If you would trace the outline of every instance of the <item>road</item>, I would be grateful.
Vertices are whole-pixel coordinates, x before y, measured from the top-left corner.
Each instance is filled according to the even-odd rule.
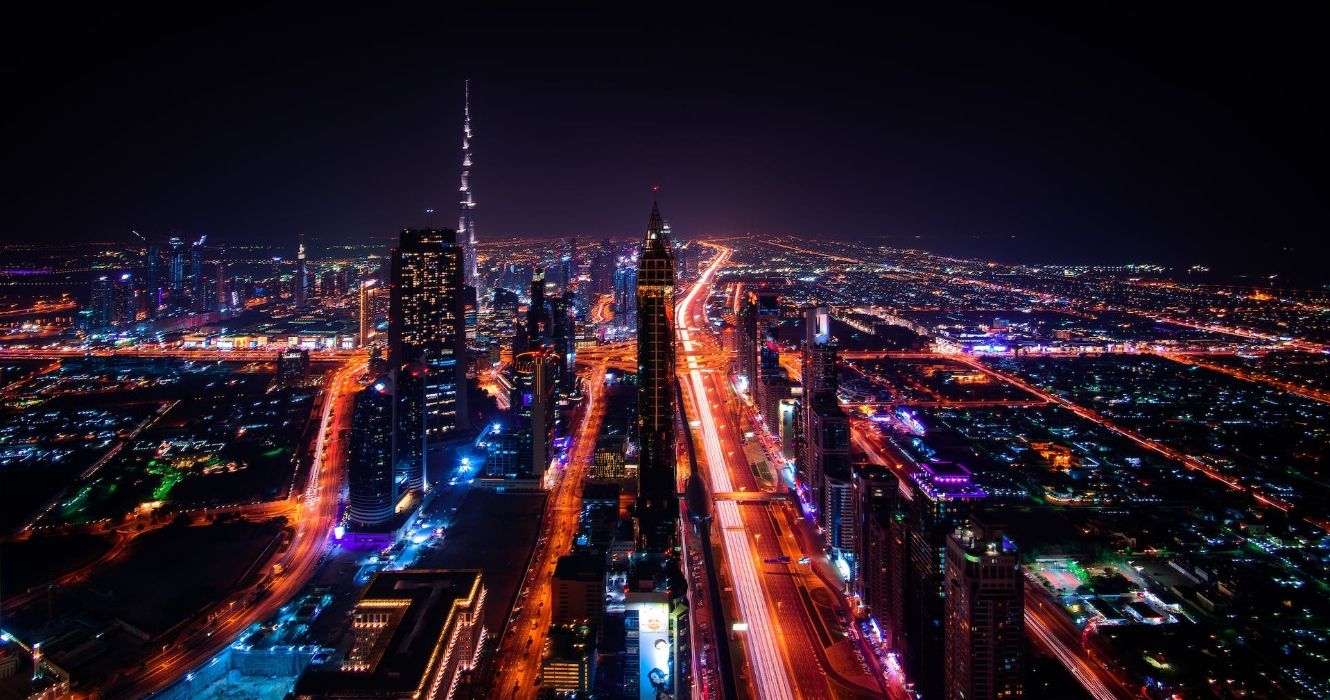
[[[884,685],[857,663],[851,643],[841,638],[818,608],[845,611],[845,603],[809,566],[796,563],[802,557],[819,558],[821,549],[809,546],[816,539],[798,537],[798,529],[807,527],[784,494],[768,493],[759,497],[759,482],[745,455],[739,415],[739,399],[727,379],[728,354],[722,352],[706,318],[706,302],[713,274],[728,261],[731,251],[713,244],[719,253],[682,300],[676,315],[682,362],[681,376],[686,392],[685,408],[691,423],[698,428],[703,448],[699,461],[710,488],[715,520],[739,621],[747,624],[747,631],[740,633],[748,662],[746,678],[757,698],[882,697]],[[779,479],[762,480],[780,490]]]
[[[212,657],[252,624],[264,620],[301,591],[319,563],[338,515],[346,458],[342,435],[350,426],[353,397],[360,386],[356,378],[364,372],[363,358],[347,362],[328,376],[312,461],[304,490],[295,496],[297,507],[291,523],[293,530],[289,546],[275,553],[265,568],[270,572],[255,587],[234,593],[211,609],[206,619],[185,627],[174,642],[163,646],[163,650],[147,659],[142,668],[129,673],[108,696],[114,698],[141,697],[161,689]]]
[[[0,359],[30,359],[84,357],[173,358],[200,361],[277,362],[279,352],[289,349],[285,346],[273,346],[268,349],[245,349],[235,350],[213,349],[193,349],[173,347],[137,346],[129,348],[109,349],[89,349],[74,347],[16,348],[0,348]],[[364,356],[362,349],[348,350],[310,350],[310,361],[342,362]]]
[[[749,663],[748,679],[758,697],[777,700],[791,700],[794,696],[791,680],[777,642],[771,611],[767,604],[754,561],[755,557],[742,525],[737,504],[732,501],[716,501],[713,510],[716,525],[719,529],[731,585],[738,603],[739,620],[749,625],[742,639]],[[716,420],[703,378],[702,370],[694,354],[699,344],[691,339],[690,313],[700,313],[694,306],[699,300],[704,306],[706,297],[699,294],[709,287],[710,278],[729,257],[728,249],[722,249],[680,303],[676,318],[679,343],[685,365],[686,385],[701,432],[705,458],[698,462],[704,466],[713,493],[734,491],[729,478],[729,470],[719,439]]]
[[[1027,634],[1039,648],[1059,661],[1070,674],[1094,700],[1124,700],[1133,696],[1103,663],[1095,662],[1084,642],[1076,638],[1074,631],[1068,630],[1054,604],[1045,600],[1037,584],[1027,582],[1024,615]]]
[[[1259,503],[1288,513],[1293,505],[1282,499],[1263,492],[1255,487],[1248,487],[1235,477],[1222,473],[1210,465],[1189,456],[1173,448],[1141,435],[1134,431],[1118,425],[1098,413],[1027,382],[1008,373],[996,370],[985,365],[976,358],[965,356],[954,356],[959,360],[978,370],[1071,411],[1082,418],[1114,432],[1149,450],[1153,451],[1223,484],[1231,490],[1246,493]],[[1305,516],[1304,521],[1330,532],[1330,524],[1315,516]]]
[[[531,559],[516,602],[500,640],[494,663],[497,670],[491,698],[521,700],[535,697],[540,687],[534,683],[541,670],[541,662],[552,611],[552,578],[558,558],[569,552],[578,529],[583,489],[604,415],[604,385],[606,369],[604,365],[593,365],[583,375],[586,399],[577,427],[568,434],[574,436],[567,467],[555,477],[546,503],[541,538]]]
[[[600,324],[609,323],[613,317],[613,309],[612,307],[614,298],[612,294],[601,294],[597,300],[590,313],[590,322]]]
[[[19,318],[33,318],[75,311],[78,307],[78,303],[72,300],[55,302],[38,302],[32,306],[21,308],[13,308],[0,310],[0,320],[7,320]]]
[[[1249,382],[1262,383],[1298,396],[1325,403],[1330,403],[1330,392],[1296,384],[1266,374],[1211,362],[1206,360],[1194,353],[1160,352],[1160,356],[1182,364],[1201,367]]]

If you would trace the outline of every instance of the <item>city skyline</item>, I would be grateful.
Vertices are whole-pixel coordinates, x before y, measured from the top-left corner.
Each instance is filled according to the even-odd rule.
[[[503,9],[356,10],[245,9],[184,26],[169,12],[135,5],[87,10],[40,38],[66,52],[14,41],[20,109],[7,111],[18,155],[0,279],[0,696],[40,700],[290,697],[294,700],[1212,700],[1330,698],[1330,267],[1309,251],[1324,221],[1316,163],[1326,141],[1298,60],[1312,31],[1295,13],[964,5],[942,13],[887,8],[874,21],[822,10],[789,17],[722,7],[706,15]]]

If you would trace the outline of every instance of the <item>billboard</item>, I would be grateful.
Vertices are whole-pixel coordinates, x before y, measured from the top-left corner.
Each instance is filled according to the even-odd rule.
[[[639,700],[655,700],[666,695],[672,683],[671,663],[672,655],[670,628],[669,605],[665,602],[655,602],[633,601],[625,605],[625,611],[637,611],[639,635],[638,657],[639,671]]]

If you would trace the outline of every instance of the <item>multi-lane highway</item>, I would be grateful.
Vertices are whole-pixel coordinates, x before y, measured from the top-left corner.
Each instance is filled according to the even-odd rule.
[[[125,348],[109,349],[89,349],[74,347],[0,348],[0,359],[28,359],[86,357],[174,358],[201,361],[274,362],[281,352],[290,348],[283,346],[270,346],[264,349],[220,349],[186,348],[166,346],[139,345]],[[343,362],[363,356],[364,351],[359,349],[337,350],[316,349],[309,352],[311,361]]]
[[[799,532],[805,524],[784,493],[761,493],[758,479],[745,455],[735,392],[727,380],[726,364],[706,321],[706,299],[714,273],[728,260],[730,250],[717,246],[718,254],[681,301],[676,316],[681,354],[680,376],[685,388],[685,409],[701,440],[700,464],[713,499],[713,512],[725,562],[725,579],[733,593],[731,616],[748,627],[739,634],[748,663],[744,677],[756,698],[882,697],[885,686],[856,662],[853,647],[822,611],[844,610],[844,603],[809,566],[797,563],[803,557],[820,555]],[[764,477],[762,483],[780,490],[779,480]],[[894,696],[903,689],[886,688]]]

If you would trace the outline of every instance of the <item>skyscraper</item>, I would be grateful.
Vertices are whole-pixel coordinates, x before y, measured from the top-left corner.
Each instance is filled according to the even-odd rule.
[[[973,483],[970,471],[962,465],[946,462],[927,462],[911,475],[911,485],[904,511],[905,556],[903,581],[893,588],[893,596],[902,596],[900,610],[904,620],[892,621],[902,627],[906,673],[926,699],[941,697],[945,676],[944,625],[944,602],[946,593],[947,537],[965,521],[976,502],[985,498],[985,492]]]
[[[416,357],[403,362],[392,364],[393,370],[392,379],[396,396],[394,404],[395,409],[393,446],[394,478],[398,485],[400,493],[411,492],[423,493],[427,489],[425,466],[426,443],[428,432],[428,403],[430,383],[430,370],[420,358]]]
[[[168,243],[168,278],[170,305],[174,307],[180,307],[185,293],[185,244],[179,237],[172,237]]]
[[[458,236],[463,249],[464,284],[477,287],[478,296],[481,291],[477,263],[474,211],[475,204],[471,188],[470,173],[472,162],[471,140],[472,136],[469,106],[469,80],[466,80],[464,91],[464,111],[461,178],[459,192],[459,213]]]
[[[216,264],[215,269],[215,278],[217,302],[216,306],[218,310],[231,307],[232,306],[229,290],[229,282],[226,271],[226,266],[224,261],[219,260]]]
[[[347,513],[351,526],[358,527],[379,525],[391,519],[398,499],[393,465],[394,413],[395,392],[390,377],[384,376],[359,392],[355,397],[349,442],[348,467],[349,502]]]
[[[629,262],[616,269],[614,276],[614,325],[624,327],[634,327],[637,322],[637,312],[636,291],[638,270]]]
[[[426,392],[426,428],[428,441],[433,442],[449,438],[469,428],[466,389],[465,305],[461,249],[456,243],[456,233],[446,229],[409,229],[401,231],[399,245],[391,253],[390,318],[390,352],[393,366],[399,366],[406,361],[423,357],[429,368]]]
[[[196,313],[201,313],[209,310],[205,293],[205,283],[202,268],[203,247],[206,240],[206,234],[191,245],[190,258],[189,285],[192,309]]]
[[[516,453],[513,466],[519,476],[541,479],[551,460],[555,428],[554,384],[557,366],[552,356],[543,349],[517,355],[513,362],[513,387],[510,403],[516,439]]]
[[[302,235],[299,244],[297,256],[296,270],[293,285],[293,293],[294,303],[297,309],[303,309],[307,306],[308,294],[308,275],[306,259],[306,253]]]
[[[374,279],[361,280],[359,291],[359,306],[358,311],[359,333],[359,347],[368,347],[374,329],[374,298],[380,291]]]
[[[103,275],[93,280],[90,295],[88,322],[93,328],[118,327],[134,324],[137,313],[137,306],[132,275],[128,273],[117,275]]]
[[[859,555],[857,541],[859,530],[858,504],[855,500],[853,474],[847,455],[846,460],[835,460],[824,473],[823,498],[819,512],[823,526],[824,544],[831,553],[833,561],[844,571],[852,573],[857,571]],[[846,443],[848,448],[848,425],[846,425]]]
[[[637,322],[639,476],[637,507],[639,549],[648,552],[662,552],[671,547],[677,510],[675,475],[675,349],[674,345],[675,275],[673,255],[657,205],[654,201],[637,270],[636,290]]]
[[[146,307],[148,319],[153,321],[157,318],[162,301],[161,257],[160,246],[155,243],[149,243],[146,250],[145,269],[145,279]]]
[[[1023,577],[1019,568],[1017,549],[999,529],[972,519],[970,526],[957,531],[948,538],[946,560],[945,645],[945,699],[950,700],[994,700],[1021,697],[1024,689],[1023,674],[1024,620]]]
[[[571,394],[575,386],[575,375],[574,371],[576,322],[573,315],[574,305],[574,293],[566,289],[561,295],[551,298],[549,305],[550,311],[550,330],[551,346],[557,368],[557,386],[560,393],[566,396]]]
[[[590,271],[590,281],[591,291],[597,294],[605,294],[612,293],[614,285],[615,257],[614,250],[609,241],[604,241],[593,255]]]
[[[891,568],[892,556],[891,519],[899,509],[900,482],[887,466],[866,463],[855,466],[854,485],[858,516],[858,532],[856,536],[859,565],[855,570],[855,582],[861,599],[871,614],[881,621],[888,621],[889,599],[892,576]]]
[[[746,380],[749,391],[753,391],[757,384],[757,328],[756,293],[750,290],[744,293],[740,300],[736,316],[736,330],[739,373]]]
[[[526,339],[530,349],[539,348],[543,346],[549,335],[549,317],[545,300],[546,272],[545,268],[538,268],[534,271],[530,285],[530,301],[527,314]]]
[[[807,491],[808,501],[819,507],[819,524],[826,528],[824,501],[824,475],[830,470],[848,479],[850,440],[848,420],[837,400],[837,349],[830,335],[830,316],[828,306],[818,306],[805,309],[805,340],[801,354],[802,410],[802,442],[797,467],[797,477]]]

